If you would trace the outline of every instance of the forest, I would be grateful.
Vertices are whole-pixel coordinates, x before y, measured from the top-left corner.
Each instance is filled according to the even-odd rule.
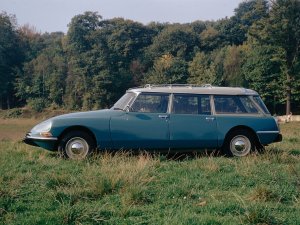
[[[187,24],[153,22],[146,25],[138,22],[121,18],[105,19],[97,12],[88,11],[73,17],[68,25],[68,30],[66,34],[62,32],[44,33],[39,32],[31,25],[18,26],[17,16],[0,11],[0,109],[8,109],[27,106],[36,111],[41,111],[47,108],[56,109],[85,110],[108,108],[129,88],[149,84],[167,84],[171,83],[182,84],[211,84],[217,86],[236,86],[254,89],[261,95],[272,114],[300,113],[300,0],[249,0],[240,3],[234,11],[234,15],[215,21],[195,21]]]

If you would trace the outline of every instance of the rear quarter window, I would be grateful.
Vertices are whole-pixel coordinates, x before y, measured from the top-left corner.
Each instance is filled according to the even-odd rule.
[[[259,112],[252,100],[247,96],[234,96],[216,95],[215,97],[214,95],[215,110],[217,114],[255,114],[259,113]]]
[[[253,96],[254,101],[256,102],[263,111],[264,113],[269,114],[270,114],[270,113],[262,100],[259,96]]]

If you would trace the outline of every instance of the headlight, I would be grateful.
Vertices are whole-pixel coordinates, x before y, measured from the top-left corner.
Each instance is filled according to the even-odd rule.
[[[45,121],[39,124],[32,128],[31,133],[35,134],[39,134],[43,136],[52,136],[50,132],[49,132],[52,126],[52,121],[46,120],[48,121]]]

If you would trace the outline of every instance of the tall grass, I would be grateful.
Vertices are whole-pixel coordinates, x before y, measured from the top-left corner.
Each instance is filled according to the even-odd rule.
[[[133,154],[126,152],[111,153],[105,152],[84,161],[77,161],[65,160],[53,153],[9,140],[0,141],[0,223],[5,224],[300,224],[300,145],[299,141],[300,127],[299,122],[282,125],[283,142],[270,145],[262,155],[254,153],[244,158],[227,158],[205,154],[179,158],[145,153]]]

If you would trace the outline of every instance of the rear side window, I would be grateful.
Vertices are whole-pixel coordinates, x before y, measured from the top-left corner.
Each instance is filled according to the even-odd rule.
[[[259,113],[259,112],[252,100],[248,97],[250,96],[240,96],[239,98],[245,108],[246,112],[249,113]]]
[[[156,113],[166,113],[168,108],[169,95],[167,94],[160,94],[144,93],[140,93],[132,105],[130,111],[133,112],[137,112]]]
[[[172,113],[177,114],[194,114],[211,115],[210,98],[208,95],[198,95],[178,94],[174,94],[173,103]]]
[[[252,114],[254,113],[258,113],[258,110],[255,105],[248,96],[226,96],[216,95],[215,97],[214,95],[215,110],[217,114],[237,114],[235,113],[241,114],[248,113]]]
[[[258,96],[253,96],[254,101],[256,102],[263,111],[264,113],[269,114],[270,114],[270,113],[260,97]]]

